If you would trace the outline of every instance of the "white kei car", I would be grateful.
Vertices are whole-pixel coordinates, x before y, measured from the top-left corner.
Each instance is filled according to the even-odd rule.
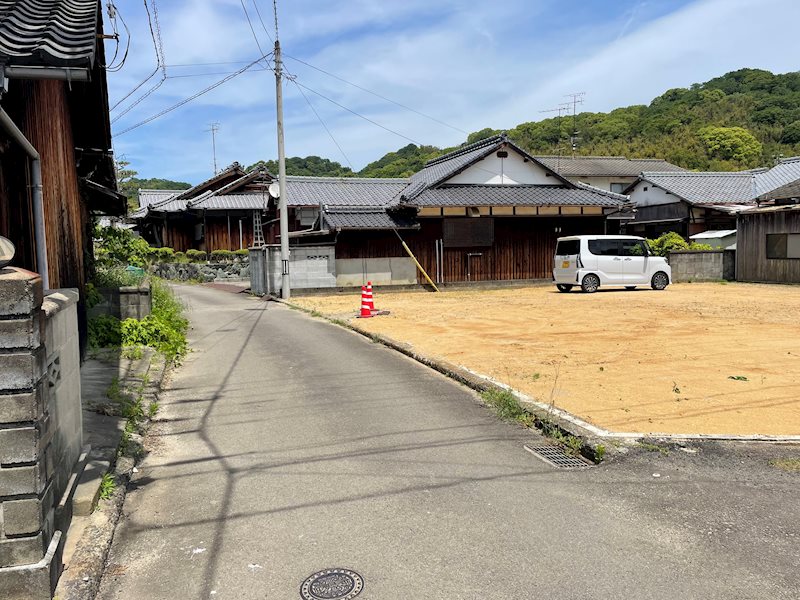
[[[580,235],[558,238],[554,259],[553,280],[560,292],[569,292],[574,286],[580,286],[585,293],[592,293],[605,286],[621,286],[629,289],[649,285],[655,290],[664,290],[671,281],[671,269],[665,258],[653,255],[645,239],[640,237],[619,235]]]

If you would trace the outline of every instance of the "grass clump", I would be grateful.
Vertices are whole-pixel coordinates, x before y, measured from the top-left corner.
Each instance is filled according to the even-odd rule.
[[[794,473],[800,473],[800,458],[789,458],[787,459],[774,459],[769,461],[770,466],[774,467],[787,472]]]
[[[496,414],[502,419],[513,420],[524,423],[533,418],[528,412],[523,409],[518,400],[509,390],[490,389],[481,393],[482,399],[495,410]]]
[[[658,452],[665,456],[669,454],[669,450],[667,447],[652,443],[644,441],[640,441],[636,445],[650,452]]]
[[[100,499],[107,500],[111,497],[116,489],[117,485],[115,477],[110,473],[105,473],[102,477],[100,485]]]

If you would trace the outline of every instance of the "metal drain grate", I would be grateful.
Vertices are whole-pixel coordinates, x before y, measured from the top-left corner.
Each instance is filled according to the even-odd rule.
[[[579,457],[568,454],[563,448],[557,446],[547,445],[523,445],[526,450],[549,464],[558,468],[568,469],[585,468],[591,466],[586,461]]]
[[[357,573],[348,569],[334,568],[324,570],[313,574],[304,581],[301,587],[301,597],[305,600],[350,600],[358,596],[363,589],[364,582],[362,577]]]

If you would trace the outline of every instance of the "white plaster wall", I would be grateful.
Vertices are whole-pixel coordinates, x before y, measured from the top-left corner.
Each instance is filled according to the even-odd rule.
[[[585,183],[611,192],[611,183],[623,183],[626,187],[638,179],[635,177],[597,177],[582,176],[578,177],[568,177],[569,181]]]
[[[512,149],[508,149],[508,158],[503,159],[499,158],[493,153],[450,179],[445,183],[456,184],[560,184],[559,179],[553,176],[547,176],[547,171],[537,164],[530,161],[526,162],[524,158]]]
[[[640,181],[630,193],[630,200],[638,206],[646,206],[670,204],[680,201],[675,195],[670,194],[646,181]],[[643,190],[647,187],[647,191]]]

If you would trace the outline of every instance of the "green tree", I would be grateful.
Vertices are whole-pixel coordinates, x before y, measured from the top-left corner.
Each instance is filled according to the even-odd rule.
[[[121,158],[115,161],[115,169],[117,181],[118,191],[126,196],[129,212],[139,208],[138,197],[138,193],[139,189],[161,189],[174,190],[189,189],[192,184],[185,182],[181,182],[158,178],[143,179],[136,177],[138,175],[137,171],[129,168],[130,163]]]
[[[785,127],[781,136],[781,142],[788,144],[796,144],[800,143],[800,119],[791,123]]]
[[[737,162],[745,166],[756,166],[763,150],[762,144],[746,129],[739,127],[724,127],[708,126],[699,130],[698,134],[705,144],[709,157]]]

